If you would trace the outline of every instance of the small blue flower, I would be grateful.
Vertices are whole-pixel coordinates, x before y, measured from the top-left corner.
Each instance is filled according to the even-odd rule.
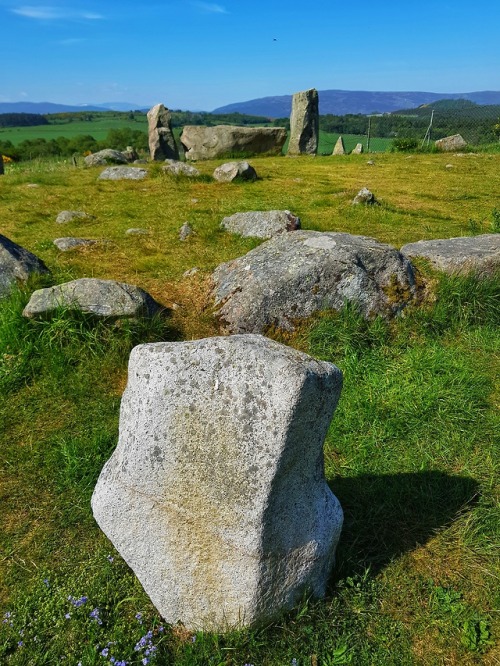
[[[71,614],[70,613],[66,613],[65,615],[65,619],[69,620],[71,618]]]
[[[89,617],[94,620],[97,624],[101,625],[102,623],[102,621],[99,616],[100,611],[99,608],[95,608],[89,613]]]
[[[107,657],[109,652],[109,648],[106,647],[100,652],[101,656]]]
[[[142,664],[145,666],[148,664],[150,660],[146,657],[145,656],[142,660]]]
[[[113,563],[114,559],[114,557],[110,555],[108,556],[107,557],[108,561],[111,563]]]
[[[298,663],[296,658],[293,658],[291,662],[291,666],[297,666]]]
[[[140,622],[138,623],[142,624],[142,613],[138,612],[137,614],[136,612],[135,618]]]
[[[24,647],[24,643],[23,641],[19,641],[17,645],[19,646],[17,647]]]
[[[43,582],[48,589],[50,587],[50,583],[48,579],[46,578],[42,580],[44,581]]]

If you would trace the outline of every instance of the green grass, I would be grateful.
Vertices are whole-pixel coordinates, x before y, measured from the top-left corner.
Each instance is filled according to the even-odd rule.
[[[0,624],[0,664],[34,666],[59,663],[108,664],[110,657],[140,665],[145,652],[133,649],[149,630],[158,665],[296,666],[494,664],[498,659],[499,555],[498,470],[500,314],[498,279],[440,278],[423,267],[430,286],[427,303],[392,322],[363,320],[353,308],[324,313],[303,324],[294,335],[274,334],[277,339],[338,365],[344,373],[344,390],[325,444],[325,469],[328,482],[344,508],[345,523],[326,599],[317,602],[306,598],[291,613],[264,627],[221,635],[188,632],[181,627],[164,625],[136,579],[91,518],[90,497],[99,472],[116,445],[120,398],[125,384],[129,350],[141,341],[190,339],[218,333],[210,314],[207,276],[216,264],[254,248],[258,241],[231,236],[218,229],[222,217],[240,209],[287,208],[300,213],[304,227],[365,233],[398,245],[419,238],[461,234],[469,216],[490,224],[497,223],[490,192],[498,186],[498,156],[377,156],[373,168],[358,159],[251,159],[262,179],[255,183],[219,184],[207,179],[216,162],[199,164],[205,178],[195,181],[165,177],[154,168],[149,179],[140,183],[97,183],[97,169],[79,170],[52,162],[10,166],[0,184],[0,206],[5,234],[41,256],[53,272],[53,283],[80,276],[111,277],[143,286],[166,305],[179,304],[171,318],[117,326],[62,312],[47,322],[24,319],[20,313],[35,284],[0,303],[0,603],[6,623]],[[59,235],[109,238],[110,244],[60,255],[50,241]],[[366,183],[384,203],[376,209],[353,210],[350,198]],[[80,208],[97,215],[94,221],[57,226],[54,219],[59,210]],[[197,233],[183,244],[177,238],[178,228],[188,218]],[[130,227],[147,227],[151,235],[129,238],[123,232]],[[182,279],[182,273],[193,266],[201,268],[197,276]],[[452,158],[457,174],[444,169]]]

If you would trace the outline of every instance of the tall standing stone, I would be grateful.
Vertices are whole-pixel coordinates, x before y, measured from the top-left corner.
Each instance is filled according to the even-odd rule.
[[[324,479],[323,442],[341,391],[342,375],[336,367],[259,335],[239,335],[184,342],[144,344],[134,348],[130,357],[128,383],[121,403],[119,443],[101,473],[91,501],[97,522],[129,564],[165,620],[170,623],[182,622],[188,629],[223,630],[263,622],[296,604],[305,593],[324,594],[342,524],[342,509]]]
[[[313,155],[317,154],[319,130],[319,108],[318,91],[313,89],[293,94],[292,109],[290,120],[290,138],[288,150],[288,154],[293,155],[306,154]]]
[[[178,160],[179,156],[178,149],[172,132],[170,111],[162,104],[157,104],[151,108],[147,114],[148,122],[148,134],[150,154],[151,159],[157,161],[162,161],[166,159],[171,159]]]
[[[342,136],[339,136],[333,150],[332,155],[344,155],[346,154],[344,142]]]

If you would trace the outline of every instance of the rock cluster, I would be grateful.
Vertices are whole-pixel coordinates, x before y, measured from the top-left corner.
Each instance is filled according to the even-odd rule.
[[[247,335],[174,343],[145,344],[134,348],[130,356],[128,382],[121,404],[119,445],[102,470],[91,501],[95,519],[139,579],[162,616],[170,623],[182,622],[187,629],[220,631],[266,621],[297,603],[304,594],[324,595],[342,525],[342,509],[324,479],[322,445],[340,394],[342,377],[337,367],[260,336]]]

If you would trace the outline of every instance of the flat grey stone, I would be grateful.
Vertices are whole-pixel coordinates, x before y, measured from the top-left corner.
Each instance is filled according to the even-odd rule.
[[[33,275],[50,274],[49,270],[41,259],[19,245],[2,235],[0,235],[0,298],[8,296],[11,290],[18,282],[24,283]]]
[[[493,274],[500,269],[500,234],[486,234],[470,237],[461,237],[414,242],[404,245],[401,249],[402,254],[411,258],[422,257],[429,260],[435,268],[446,273],[458,273],[462,274],[475,273],[485,275]]]
[[[411,263],[394,248],[370,238],[342,233],[299,230],[274,237],[240,258],[220,265],[213,274],[215,307],[224,330],[231,333],[263,333],[271,326],[293,330],[295,320],[309,316],[318,311],[330,309],[339,310],[348,302],[355,303],[365,317],[396,315],[416,294],[415,276]]]
[[[296,230],[300,228],[300,218],[294,215],[288,210],[272,210],[270,211],[256,211],[240,212],[224,218],[221,223],[221,227],[232,233],[238,234],[244,237],[255,237],[267,239],[284,232]]]
[[[213,173],[213,178],[219,182],[231,182],[237,179],[249,180],[252,181],[257,179],[257,174],[254,168],[246,161],[241,161],[239,162],[231,162],[225,163],[216,168]]]
[[[87,167],[99,166],[103,166],[107,164],[126,164],[128,161],[126,157],[122,152],[112,149],[105,149],[87,156],[83,159]]]
[[[147,175],[147,170],[138,167],[124,166],[116,166],[105,169],[98,177],[98,180],[143,180]]]
[[[265,622],[299,602],[304,594],[324,595],[342,525],[342,509],[324,479],[322,445],[341,391],[342,374],[334,365],[314,359],[291,348],[257,335],[214,338],[178,343],[159,343],[136,346],[131,352],[127,386],[121,402],[119,445],[102,470],[91,500],[96,521],[137,576],[161,615],[171,624],[182,622],[187,629],[220,631]]]
[[[234,154],[280,154],[287,137],[287,132],[285,128],[242,127],[230,125],[218,125],[213,127],[199,126],[185,126],[180,139],[185,151],[185,159],[190,160],[199,160],[214,159]]]
[[[89,221],[95,219],[94,216],[82,211],[78,211],[64,210],[59,213],[56,218],[56,222],[60,224],[67,223],[73,221],[82,220]]]
[[[165,160],[166,164],[162,168],[163,171],[174,175],[181,175],[189,177],[195,177],[200,175],[200,171],[191,165],[185,163],[181,161],[168,159],[169,160]]]
[[[104,318],[141,317],[149,317],[159,312],[162,308],[147,292],[135,286],[110,280],[103,280],[92,278],[83,278],[52,287],[35,291],[23,312],[25,317],[46,317],[59,308],[87,313]]]
[[[141,228],[130,228],[126,230],[125,234],[128,235],[149,235],[150,233],[151,232],[147,229]]]
[[[56,247],[62,251],[67,251],[81,247],[89,246],[94,245],[98,243],[98,241],[93,239],[87,239],[72,237],[63,237],[54,240],[53,242]]]

